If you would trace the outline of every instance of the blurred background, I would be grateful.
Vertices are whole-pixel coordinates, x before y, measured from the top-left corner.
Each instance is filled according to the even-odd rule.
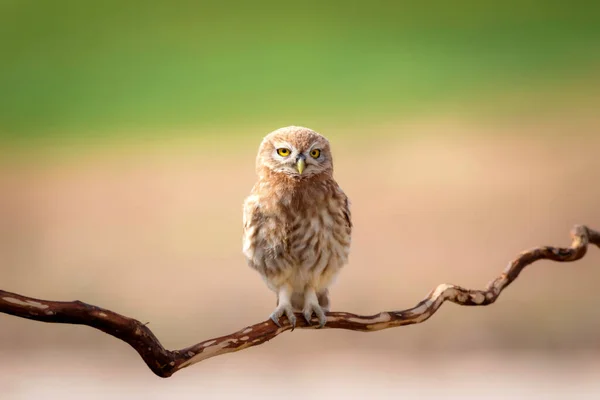
[[[168,349],[181,348],[209,338],[223,335],[268,318],[276,300],[257,274],[246,266],[241,251],[241,204],[253,185],[255,153],[264,134],[282,126],[303,124],[330,138],[335,156],[336,178],[350,197],[355,225],[351,261],[332,290],[332,309],[366,314],[412,307],[440,282],[481,289],[521,251],[537,245],[568,245],[571,226],[581,223],[600,229],[600,7],[587,1],[419,2],[396,1],[330,2],[136,1],[112,2],[0,0],[0,288],[30,296],[56,300],[82,300],[145,321]],[[596,283],[600,277],[600,251],[594,247],[583,260],[567,265],[541,261],[525,271],[492,307],[470,308],[446,305],[427,323],[368,334],[336,330],[292,332],[262,346],[204,361],[165,380],[155,377],[128,345],[88,327],[38,323],[0,314],[0,399],[199,398],[398,398],[598,398],[600,391],[600,297]]]

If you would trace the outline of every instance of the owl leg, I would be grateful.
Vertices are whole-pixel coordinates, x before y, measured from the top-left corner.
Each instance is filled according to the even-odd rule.
[[[277,293],[278,303],[276,308],[270,316],[270,318],[277,326],[281,327],[279,320],[285,313],[289,321],[292,326],[292,331],[296,325],[296,319],[291,303],[292,289],[290,285],[284,284],[279,289]]]
[[[318,297],[314,288],[309,286],[305,291],[304,296],[304,302],[303,313],[304,317],[310,326],[311,323],[312,315],[315,314],[319,321],[319,328],[322,328],[326,323],[327,318],[323,309],[320,305]]]

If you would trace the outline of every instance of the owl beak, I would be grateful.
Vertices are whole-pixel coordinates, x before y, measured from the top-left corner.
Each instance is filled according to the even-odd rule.
[[[302,174],[306,166],[305,159],[304,157],[298,157],[297,162],[296,160],[297,169],[300,175],[301,174]]]

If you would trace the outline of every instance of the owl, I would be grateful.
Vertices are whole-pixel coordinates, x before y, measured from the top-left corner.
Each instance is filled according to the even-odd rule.
[[[276,293],[277,305],[270,318],[280,327],[279,319],[285,314],[293,328],[296,324],[295,311],[301,312],[309,324],[314,314],[318,319],[320,328],[326,324],[326,312],[329,308],[329,287],[348,260],[351,241],[352,224],[348,198],[333,178],[333,162],[329,141],[315,131],[302,127],[290,126],[276,130],[265,137],[259,147],[256,163],[257,180],[243,206],[243,253],[250,267],[260,274],[270,289]]]

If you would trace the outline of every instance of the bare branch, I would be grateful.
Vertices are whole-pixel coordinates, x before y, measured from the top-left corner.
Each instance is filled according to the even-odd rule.
[[[59,302],[36,299],[0,290],[0,312],[24,318],[51,323],[62,323],[86,325],[98,329],[127,343],[137,351],[151,370],[160,377],[168,377],[183,368],[212,357],[262,344],[292,328],[286,320],[280,329],[270,320],[247,327],[229,335],[204,341],[190,347],[179,350],[166,350],[147,326],[137,320],[123,316],[112,311],[78,301],[68,302]],[[400,311],[388,311],[369,316],[362,316],[344,312],[328,312],[326,328],[343,329],[367,332],[424,322],[434,314],[446,300],[464,306],[482,306],[494,303],[502,291],[514,281],[525,267],[536,261],[544,259],[562,262],[576,261],[584,256],[590,243],[600,247],[600,233],[584,226],[575,226],[571,232],[572,242],[570,248],[540,247],[522,252],[516,259],[509,263],[505,271],[483,290],[471,290],[448,284],[441,284],[413,308]],[[297,328],[315,328],[316,318],[310,326],[299,313],[297,319]]]

